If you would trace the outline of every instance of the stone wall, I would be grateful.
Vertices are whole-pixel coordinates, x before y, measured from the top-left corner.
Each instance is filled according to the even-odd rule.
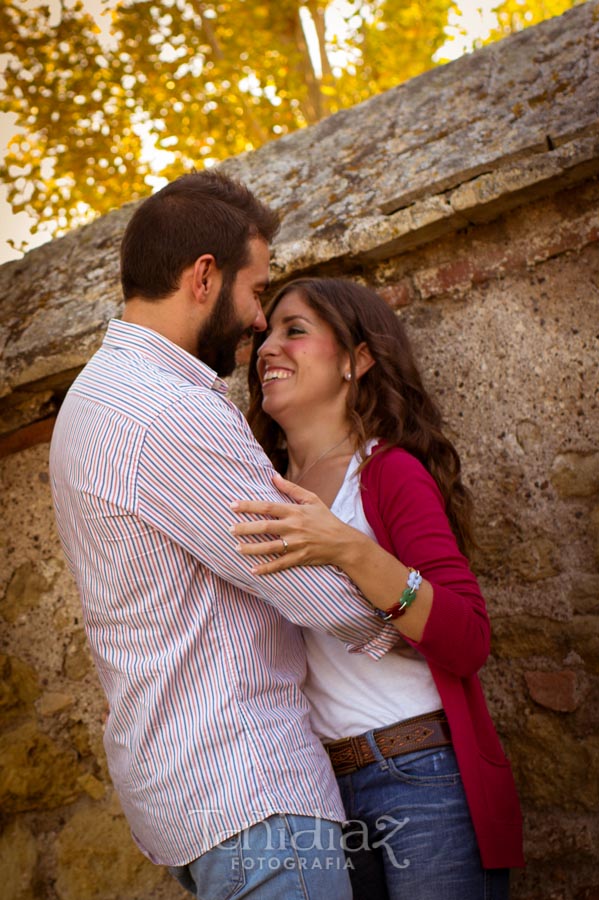
[[[275,282],[300,272],[347,275],[375,286],[407,324],[428,386],[441,403],[475,497],[480,547],[474,562],[493,619],[493,653],[482,674],[491,710],[513,764],[524,807],[527,868],[512,877],[515,900],[592,900],[599,895],[597,810],[599,803],[599,244],[599,5],[595,2],[413,81],[359,107],[225,165],[281,208],[284,227],[274,249]],[[64,390],[98,343],[109,317],[118,313],[117,248],[130,206],[0,269],[3,396],[0,406],[1,502],[4,533],[0,550],[0,621],[2,625],[0,715],[0,880],[5,900],[172,900],[185,896],[161,869],[153,867],[136,851],[107,776],[102,744],[104,701],[84,642],[78,601],[54,529],[47,474],[48,438]],[[231,386],[243,405],[245,370],[242,356]]]

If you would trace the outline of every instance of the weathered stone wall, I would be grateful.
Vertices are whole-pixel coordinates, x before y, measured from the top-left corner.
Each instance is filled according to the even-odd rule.
[[[491,710],[512,761],[524,805],[527,870],[513,875],[515,900],[590,900],[598,896],[599,712],[599,190],[598,169],[599,66],[598,3],[590,3],[563,17],[425,76],[323,124],[226,165],[276,203],[280,192],[285,225],[274,251],[276,280],[301,272],[349,275],[375,286],[408,325],[427,384],[442,405],[476,501],[480,548],[474,563],[489,605],[494,631],[493,654],[482,674]],[[54,530],[47,471],[48,439],[62,392],[101,338],[107,319],[119,311],[115,248],[132,207],[127,207],[0,269],[0,342],[3,346],[4,398],[0,405],[1,501],[4,532],[0,548],[1,714],[0,751],[0,893],[9,900],[172,900],[185,896],[163,871],[144,860],[132,843],[108,778],[102,747],[104,703],[84,641],[78,600]],[[243,403],[244,365],[232,378],[234,395]],[[376,120],[381,127],[365,144],[363,136]],[[368,148],[376,144],[376,159],[369,161]],[[539,143],[536,132],[555,137]]]

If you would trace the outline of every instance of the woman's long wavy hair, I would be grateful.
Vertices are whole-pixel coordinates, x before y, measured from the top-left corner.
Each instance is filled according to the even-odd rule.
[[[332,328],[341,351],[349,355],[352,376],[347,397],[347,415],[357,448],[363,452],[367,441],[376,438],[384,439],[387,447],[401,447],[417,458],[434,478],[444,499],[448,518],[462,552],[467,553],[475,546],[471,522],[471,498],[462,481],[459,455],[450,440],[443,434],[441,413],[425,389],[405,330],[399,319],[377,293],[362,285],[340,278],[303,278],[292,281],[281,288],[271,301],[266,311],[267,321],[283,297],[292,291],[298,292],[319,317]],[[247,418],[256,437],[279,472],[284,473],[288,463],[284,431],[262,408],[262,392],[257,370],[257,354],[266,334],[256,333],[249,370],[250,405]],[[363,342],[368,346],[375,363],[358,381],[355,370],[355,348]]]

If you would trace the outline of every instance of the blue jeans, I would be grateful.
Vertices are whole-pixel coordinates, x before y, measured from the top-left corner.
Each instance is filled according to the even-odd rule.
[[[168,868],[172,875],[199,900],[241,900],[247,898],[254,900],[351,900],[352,894],[348,872],[349,864],[343,852],[342,830],[339,824],[327,820],[287,814],[274,815],[226,840],[186,866]]]
[[[482,868],[479,852],[453,748],[448,747],[419,751],[389,759],[382,758],[370,731],[367,736],[378,761],[351,774],[337,777],[348,820],[345,830],[346,853],[353,864],[349,871],[355,900],[497,900],[507,900],[509,893],[509,869],[486,870]]]

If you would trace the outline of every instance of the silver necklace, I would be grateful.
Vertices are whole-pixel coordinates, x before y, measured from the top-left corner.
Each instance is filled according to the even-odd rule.
[[[348,433],[344,438],[327,449],[321,454],[311,463],[301,471],[295,480],[295,484],[300,484],[300,483],[311,469],[326,456],[342,445],[346,441],[350,438]]]

